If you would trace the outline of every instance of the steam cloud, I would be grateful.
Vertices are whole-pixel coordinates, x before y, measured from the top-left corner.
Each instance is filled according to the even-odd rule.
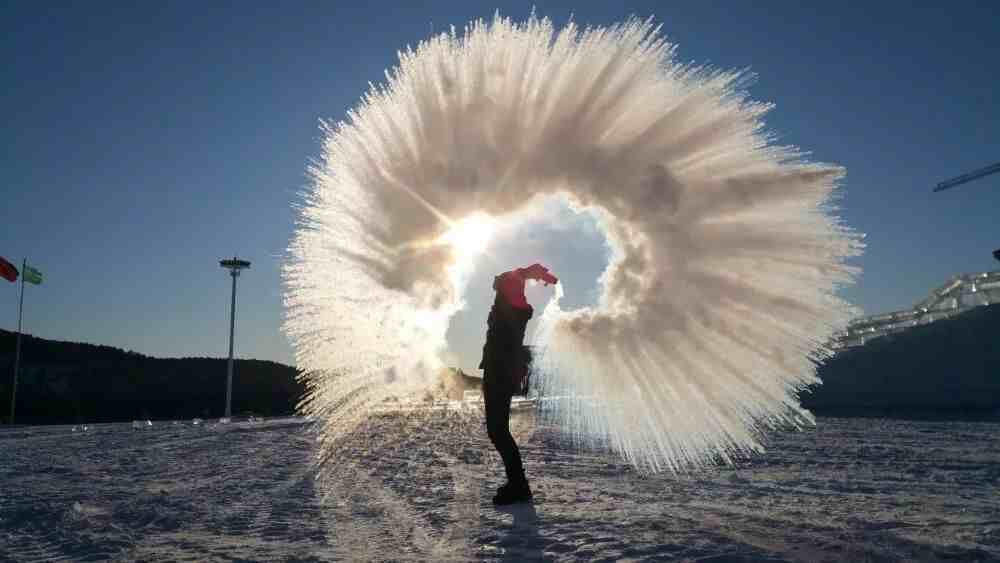
[[[315,165],[285,269],[286,328],[310,392],[301,408],[323,421],[328,449],[387,397],[415,396],[434,383],[449,317],[460,307],[460,279],[455,250],[439,241],[451,223],[478,211],[499,218],[557,195],[598,215],[614,254],[600,281],[604,293],[594,307],[565,313],[555,299],[543,311],[537,333],[543,413],[585,444],[611,447],[643,471],[678,470],[760,448],[761,430],[779,424],[807,424],[813,418],[797,404],[797,391],[816,381],[814,362],[828,354],[827,341],[857,312],[835,292],[859,273],[844,260],[861,252],[860,238],[837,219],[831,202],[842,168],[807,162],[795,148],[774,145],[761,120],[771,106],[746,99],[746,75],[677,63],[673,48],[649,22],[631,21],[609,28],[555,28],[548,20],[534,18],[519,24],[499,17],[470,25],[464,32],[438,35],[405,52],[382,86],[374,86],[345,123],[327,127],[322,160]]]

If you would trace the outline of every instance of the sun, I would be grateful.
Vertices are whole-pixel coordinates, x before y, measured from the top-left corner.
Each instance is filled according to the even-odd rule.
[[[453,223],[450,229],[441,237],[442,241],[452,246],[460,259],[470,259],[482,254],[486,249],[496,230],[497,222],[494,218],[484,213],[475,213]]]

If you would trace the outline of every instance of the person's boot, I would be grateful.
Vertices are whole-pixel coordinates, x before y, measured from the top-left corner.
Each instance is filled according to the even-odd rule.
[[[505,505],[528,501],[532,499],[532,493],[529,485],[526,479],[513,482],[506,483],[499,488],[497,493],[493,498],[493,504],[498,506]]]

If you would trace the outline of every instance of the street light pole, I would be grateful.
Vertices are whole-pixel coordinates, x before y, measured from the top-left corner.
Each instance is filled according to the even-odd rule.
[[[229,351],[227,369],[227,381],[225,411],[224,418],[228,421],[231,416],[232,383],[233,373],[233,362],[234,340],[236,297],[236,290],[237,280],[241,270],[250,267],[250,261],[240,260],[234,256],[234,258],[220,261],[221,266],[230,270],[230,274],[232,278],[232,287],[230,317],[230,328]]]

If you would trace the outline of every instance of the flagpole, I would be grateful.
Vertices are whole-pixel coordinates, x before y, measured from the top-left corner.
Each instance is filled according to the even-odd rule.
[[[16,398],[20,356],[23,308],[24,292],[24,275],[26,264],[26,258],[24,258],[22,263],[21,276],[21,282],[19,304],[18,326],[17,330],[15,360],[14,366],[13,383],[11,398],[10,421],[11,426],[15,423],[16,403]]]

